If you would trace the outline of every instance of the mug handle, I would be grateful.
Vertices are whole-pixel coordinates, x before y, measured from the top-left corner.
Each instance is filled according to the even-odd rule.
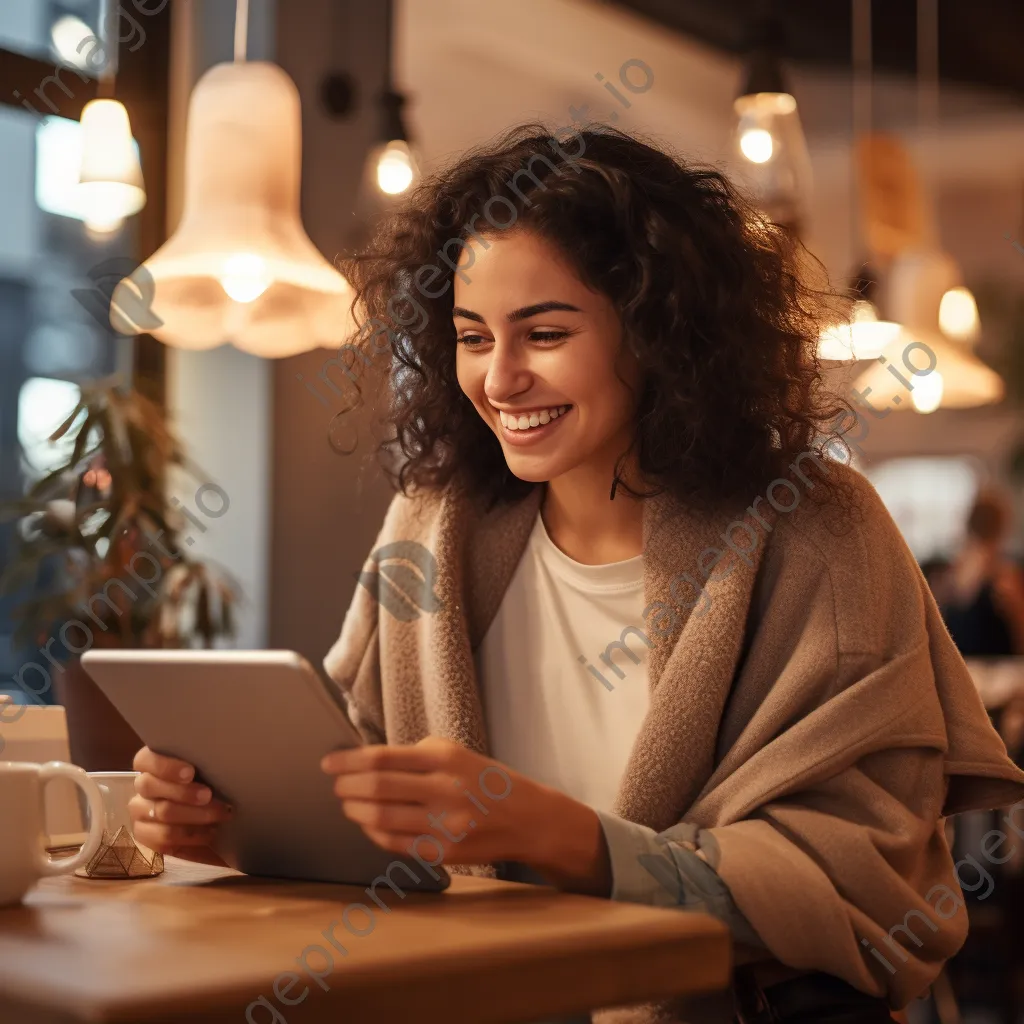
[[[50,761],[40,767],[39,774],[41,785],[56,777],[67,777],[85,793],[89,808],[89,836],[79,852],[69,857],[61,858],[50,858],[42,850],[38,857],[38,867],[42,876],[51,876],[71,872],[87,863],[95,854],[101,845],[106,817],[105,805],[97,785],[81,767],[59,761]]]

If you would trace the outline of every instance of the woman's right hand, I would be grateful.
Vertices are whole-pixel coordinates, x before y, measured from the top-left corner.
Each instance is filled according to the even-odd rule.
[[[230,817],[231,811],[226,804],[213,798],[210,788],[194,781],[195,768],[186,762],[155,753],[146,746],[135,755],[133,767],[140,774],[135,781],[136,794],[128,804],[134,834],[139,843],[157,852],[199,862],[221,865],[225,863],[211,848],[218,825]]]

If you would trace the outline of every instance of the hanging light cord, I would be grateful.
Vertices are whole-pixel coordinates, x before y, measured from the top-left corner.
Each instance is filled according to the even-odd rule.
[[[937,0],[917,0],[917,87],[918,127],[935,130],[938,126],[939,83],[938,16]]]
[[[118,68],[119,54],[118,50],[119,44],[116,39],[106,42],[109,49],[109,54],[103,68],[98,77],[97,86],[97,98],[104,99],[113,99],[115,95],[116,76]],[[101,25],[109,25],[111,9],[113,5],[113,0],[104,0],[101,4]]]
[[[873,99],[872,88],[872,23],[871,0],[852,0],[851,21],[852,56],[852,123],[853,133],[850,152],[850,184],[851,188],[850,217],[851,245],[856,250],[859,233],[858,207],[859,203],[857,153],[858,140],[866,137],[871,132]]]
[[[234,61],[243,63],[247,57],[247,46],[249,11],[249,0],[236,0],[236,12],[234,38]]]
[[[855,137],[870,133],[872,118],[872,25],[871,0],[853,0],[852,21],[853,107],[853,125]]]
[[[394,90],[393,77],[392,54],[394,28],[393,7],[393,0],[385,0],[385,46],[383,66],[384,90],[387,94]]]

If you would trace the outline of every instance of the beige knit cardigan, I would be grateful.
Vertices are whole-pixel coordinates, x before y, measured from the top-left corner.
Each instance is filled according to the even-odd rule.
[[[649,651],[650,708],[627,761],[614,813],[660,832],[683,820],[711,830],[720,847],[719,875],[774,957],[792,967],[829,972],[900,1007],[923,992],[967,936],[966,910],[939,917],[933,887],[944,884],[960,897],[942,817],[969,809],[1007,806],[1024,798],[1024,776],[1006,755],[912,555],[872,486],[855,471],[831,463],[831,477],[848,482],[857,503],[852,510],[804,497],[790,513],[774,512],[763,498],[752,513],[697,517],[666,495],[644,500],[643,527],[645,600],[664,602],[679,617],[676,628]],[[455,484],[445,489],[393,500],[374,548],[401,539],[424,544],[436,558],[437,611],[403,622],[381,608],[368,587],[359,586],[324,666],[346,696],[351,717],[367,741],[409,745],[432,733],[486,754],[489,750],[473,656],[498,609],[539,511],[543,485],[519,502],[489,511]],[[709,547],[727,552],[705,585],[708,600],[691,611],[673,601],[671,583],[684,572],[695,578],[714,556]],[[722,537],[731,520],[744,518],[754,533],[732,528],[737,545],[754,548],[748,564],[728,551]],[[620,1020],[655,1020],[654,1010],[640,1010]],[[896,969],[892,974],[861,941],[879,950]],[[892,929],[908,920],[916,939]],[[776,497],[791,503],[792,491],[779,488]],[[657,1020],[678,1020],[666,1006]]]

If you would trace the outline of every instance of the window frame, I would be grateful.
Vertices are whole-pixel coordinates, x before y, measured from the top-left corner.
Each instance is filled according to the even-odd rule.
[[[172,4],[168,1],[160,11],[146,15],[146,41],[133,52],[118,46],[117,71],[113,96],[126,106],[139,150],[148,201],[138,215],[140,258],[147,259],[166,240],[169,94]],[[0,105],[26,110],[18,96],[29,98],[42,83],[55,75],[61,65],[0,46]],[[166,355],[164,346],[148,333],[133,338],[131,385],[161,406],[166,405]],[[55,85],[46,91],[48,106],[57,106],[54,115],[79,121],[85,104],[101,95],[100,81],[83,71],[65,66],[64,82],[71,75],[70,94]]]

